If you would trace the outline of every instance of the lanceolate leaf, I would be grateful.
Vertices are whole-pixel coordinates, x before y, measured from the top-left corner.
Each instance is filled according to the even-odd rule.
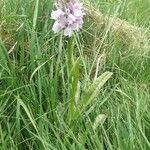
[[[112,73],[110,72],[105,72],[94,81],[93,82],[87,89],[83,94],[82,98],[81,99],[79,103],[78,101],[78,109],[76,109],[76,113],[75,111],[74,115],[73,119],[76,120],[86,108],[89,104],[93,102],[93,101],[98,95],[100,90],[112,75]]]
[[[96,98],[99,93],[100,90],[112,75],[112,73],[110,72],[106,72],[104,73],[95,80],[88,88],[85,92],[83,96],[82,103],[80,106],[81,106],[81,111],[87,107],[87,105],[88,105]]]

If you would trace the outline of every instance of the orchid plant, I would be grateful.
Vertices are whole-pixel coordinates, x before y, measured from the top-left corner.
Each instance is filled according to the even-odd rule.
[[[51,19],[53,19],[55,21],[53,25],[52,29],[54,32],[55,33],[62,31],[63,35],[68,37],[67,40],[67,44],[68,42],[66,49],[67,58],[66,59],[67,63],[68,81],[68,98],[69,102],[68,115],[67,119],[69,126],[75,116],[76,109],[75,106],[76,93],[78,85],[79,79],[79,70],[80,58],[75,58],[74,53],[74,48],[75,44],[74,39],[72,36],[75,31],[79,31],[82,28],[83,24],[83,18],[85,14],[82,3],[81,3],[77,0],[57,0],[55,4],[56,10],[53,10],[51,14]]]
[[[89,87],[87,87],[85,91],[81,93],[79,77],[80,75],[79,69],[80,63],[80,57],[76,58],[74,54],[75,42],[74,42],[75,40],[78,45],[77,41],[72,38],[73,32],[78,31],[82,28],[83,24],[83,18],[85,14],[83,7],[83,5],[77,0],[58,0],[55,4],[56,10],[53,10],[51,14],[51,19],[55,20],[52,29],[55,33],[59,33],[57,32],[63,31],[63,35],[68,37],[67,40],[67,46],[65,47],[67,58],[66,56],[68,78],[67,85],[67,92],[69,104],[68,105],[67,117],[66,120],[70,126],[72,126],[74,121],[79,117],[86,108],[95,98],[98,94],[100,89],[110,77],[111,77],[112,73],[108,72],[103,73],[102,75],[95,80],[93,82]]]

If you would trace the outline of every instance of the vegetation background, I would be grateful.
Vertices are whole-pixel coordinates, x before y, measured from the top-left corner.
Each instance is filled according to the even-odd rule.
[[[73,94],[76,101],[76,105],[73,112],[69,109],[71,100],[69,98],[70,90],[70,85],[68,73],[67,45],[67,39],[60,34],[54,34],[51,29],[53,22],[50,18],[50,14],[54,6],[53,0],[1,0],[0,3],[0,150],[62,150],[80,150],[84,149],[95,150],[105,149],[112,150],[146,150],[150,149],[150,116],[149,112],[150,108],[150,44],[149,40],[150,36],[150,0],[87,0],[83,1],[87,14],[85,18],[84,28],[80,33],[76,33],[74,37],[75,46],[72,49],[74,53],[74,57],[81,59],[73,64],[74,68],[73,73],[77,79],[77,84]],[[86,100],[82,102],[82,93],[89,93],[85,96]],[[105,78],[110,72],[114,74],[111,77]],[[68,116],[72,116],[71,120],[67,120]],[[90,97],[92,101],[85,102]],[[79,110],[82,104],[82,111]],[[74,82],[70,84],[74,87]],[[89,95],[90,89],[92,91]],[[96,87],[102,87],[101,89]]]

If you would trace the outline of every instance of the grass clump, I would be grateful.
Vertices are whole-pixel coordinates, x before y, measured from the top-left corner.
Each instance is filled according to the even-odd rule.
[[[150,101],[150,74],[149,27],[148,29],[149,22],[148,18],[150,5],[148,0],[134,2],[126,1],[123,3],[119,1],[101,1],[95,0],[92,7],[90,1],[84,1],[85,6],[88,8],[83,30],[79,34],[75,34],[71,43],[60,34],[54,34],[51,29],[53,23],[50,19],[50,13],[53,7],[53,1],[49,0],[40,1],[24,0],[4,0],[0,2],[0,149],[5,150],[10,149],[14,150],[31,149],[37,150],[82,149],[119,149],[124,150],[129,149],[133,150],[142,149],[146,150],[150,148],[150,117],[149,113]],[[133,9],[137,10],[134,13]]]

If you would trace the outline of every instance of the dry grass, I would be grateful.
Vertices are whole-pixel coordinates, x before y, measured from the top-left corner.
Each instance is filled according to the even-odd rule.
[[[104,14],[90,5],[86,5],[86,10],[88,17],[89,17],[93,20],[95,27],[97,31],[101,29],[103,27],[107,27],[108,25],[111,29],[111,33],[112,31],[116,36],[116,34],[123,40],[129,41],[127,42],[131,45],[132,45],[133,48],[140,48],[144,49],[144,53],[146,53],[149,51],[150,47],[149,40],[150,40],[150,36],[147,29],[133,25],[126,21],[113,16],[108,16]]]

